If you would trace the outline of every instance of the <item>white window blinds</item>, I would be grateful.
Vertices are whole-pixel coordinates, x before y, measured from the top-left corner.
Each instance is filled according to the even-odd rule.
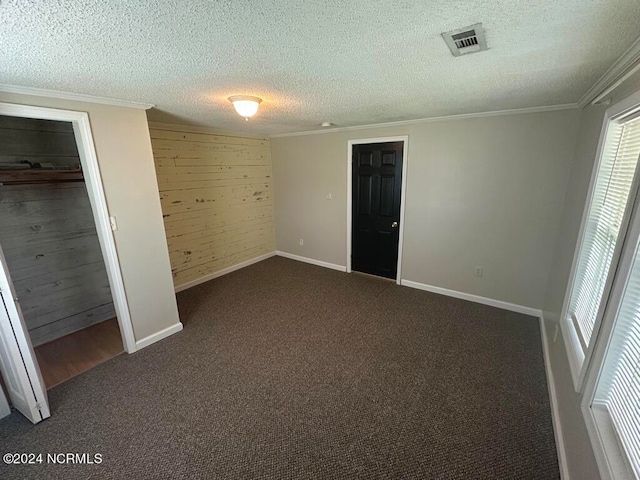
[[[620,449],[635,473],[636,478],[640,478],[640,251],[638,249],[617,315],[613,332],[594,400],[594,404],[604,406],[619,442],[612,442],[607,448]]]
[[[640,152],[640,117],[624,122],[611,122],[608,132],[588,214],[579,256],[569,307],[569,314],[584,352],[588,347],[603,297],[608,275],[614,260],[614,252],[621,236],[620,232]]]

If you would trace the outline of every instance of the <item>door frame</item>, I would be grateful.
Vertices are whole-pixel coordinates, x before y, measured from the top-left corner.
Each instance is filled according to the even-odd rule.
[[[403,142],[403,156],[400,212],[398,246],[398,254],[396,284],[401,285],[401,272],[403,252],[405,213],[407,176],[408,166],[408,158],[409,136],[405,135],[398,136],[371,138],[348,140],[347,165],[347,247],[346,270],[348,274],[352,272],[351,258],[352,252],[352,224],[353,194],[352,179],[353,175],[352,158],[354,145],[394,142]]]
[[[108,277],[124,349],[128,353],[134,353],[137,349],[128,303],[113,233],[111,219],[106,200],[88,112],[66,110],[0,102],[0,115],[48,120],[71,122],[79,154],[97,233]]]

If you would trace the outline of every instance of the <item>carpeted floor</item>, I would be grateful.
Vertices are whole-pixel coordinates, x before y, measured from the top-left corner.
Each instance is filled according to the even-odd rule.
[[[276,257],[178,294],[184,331],[132,355],[121,355],[49,391],[53,417],[34,427],[16,412],[0,422],[0,452],[102,453],[101,465],[30,465],[9,467],[0,463],[0,479],[172,479],[176,478],[263,479],[559,479],[538,322],[531,317],[403,287],[373,277],[346,274]]]

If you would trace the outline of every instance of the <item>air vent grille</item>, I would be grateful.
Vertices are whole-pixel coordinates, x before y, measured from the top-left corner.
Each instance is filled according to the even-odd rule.
[[[481,23],[477,24],[450,32],[442,33],[444,39],[454,56],[459,56],[471,53],[482,51],[487,49],[486,40],[484,36],[484,30]]]
[[[471,30],[461,34],[453,35],[452,37],[456,45],[459,49],[469,47],[474,45],[478,45],[478,42],[475,30]]]

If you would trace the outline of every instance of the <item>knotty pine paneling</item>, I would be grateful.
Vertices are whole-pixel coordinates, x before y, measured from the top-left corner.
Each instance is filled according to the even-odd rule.
[[[176,287],[275,250],[271,155],[269,139],[191,131],[185,131],[185,127],[157,126],[151,125],[150,130],[161,202],[174,281]]]

